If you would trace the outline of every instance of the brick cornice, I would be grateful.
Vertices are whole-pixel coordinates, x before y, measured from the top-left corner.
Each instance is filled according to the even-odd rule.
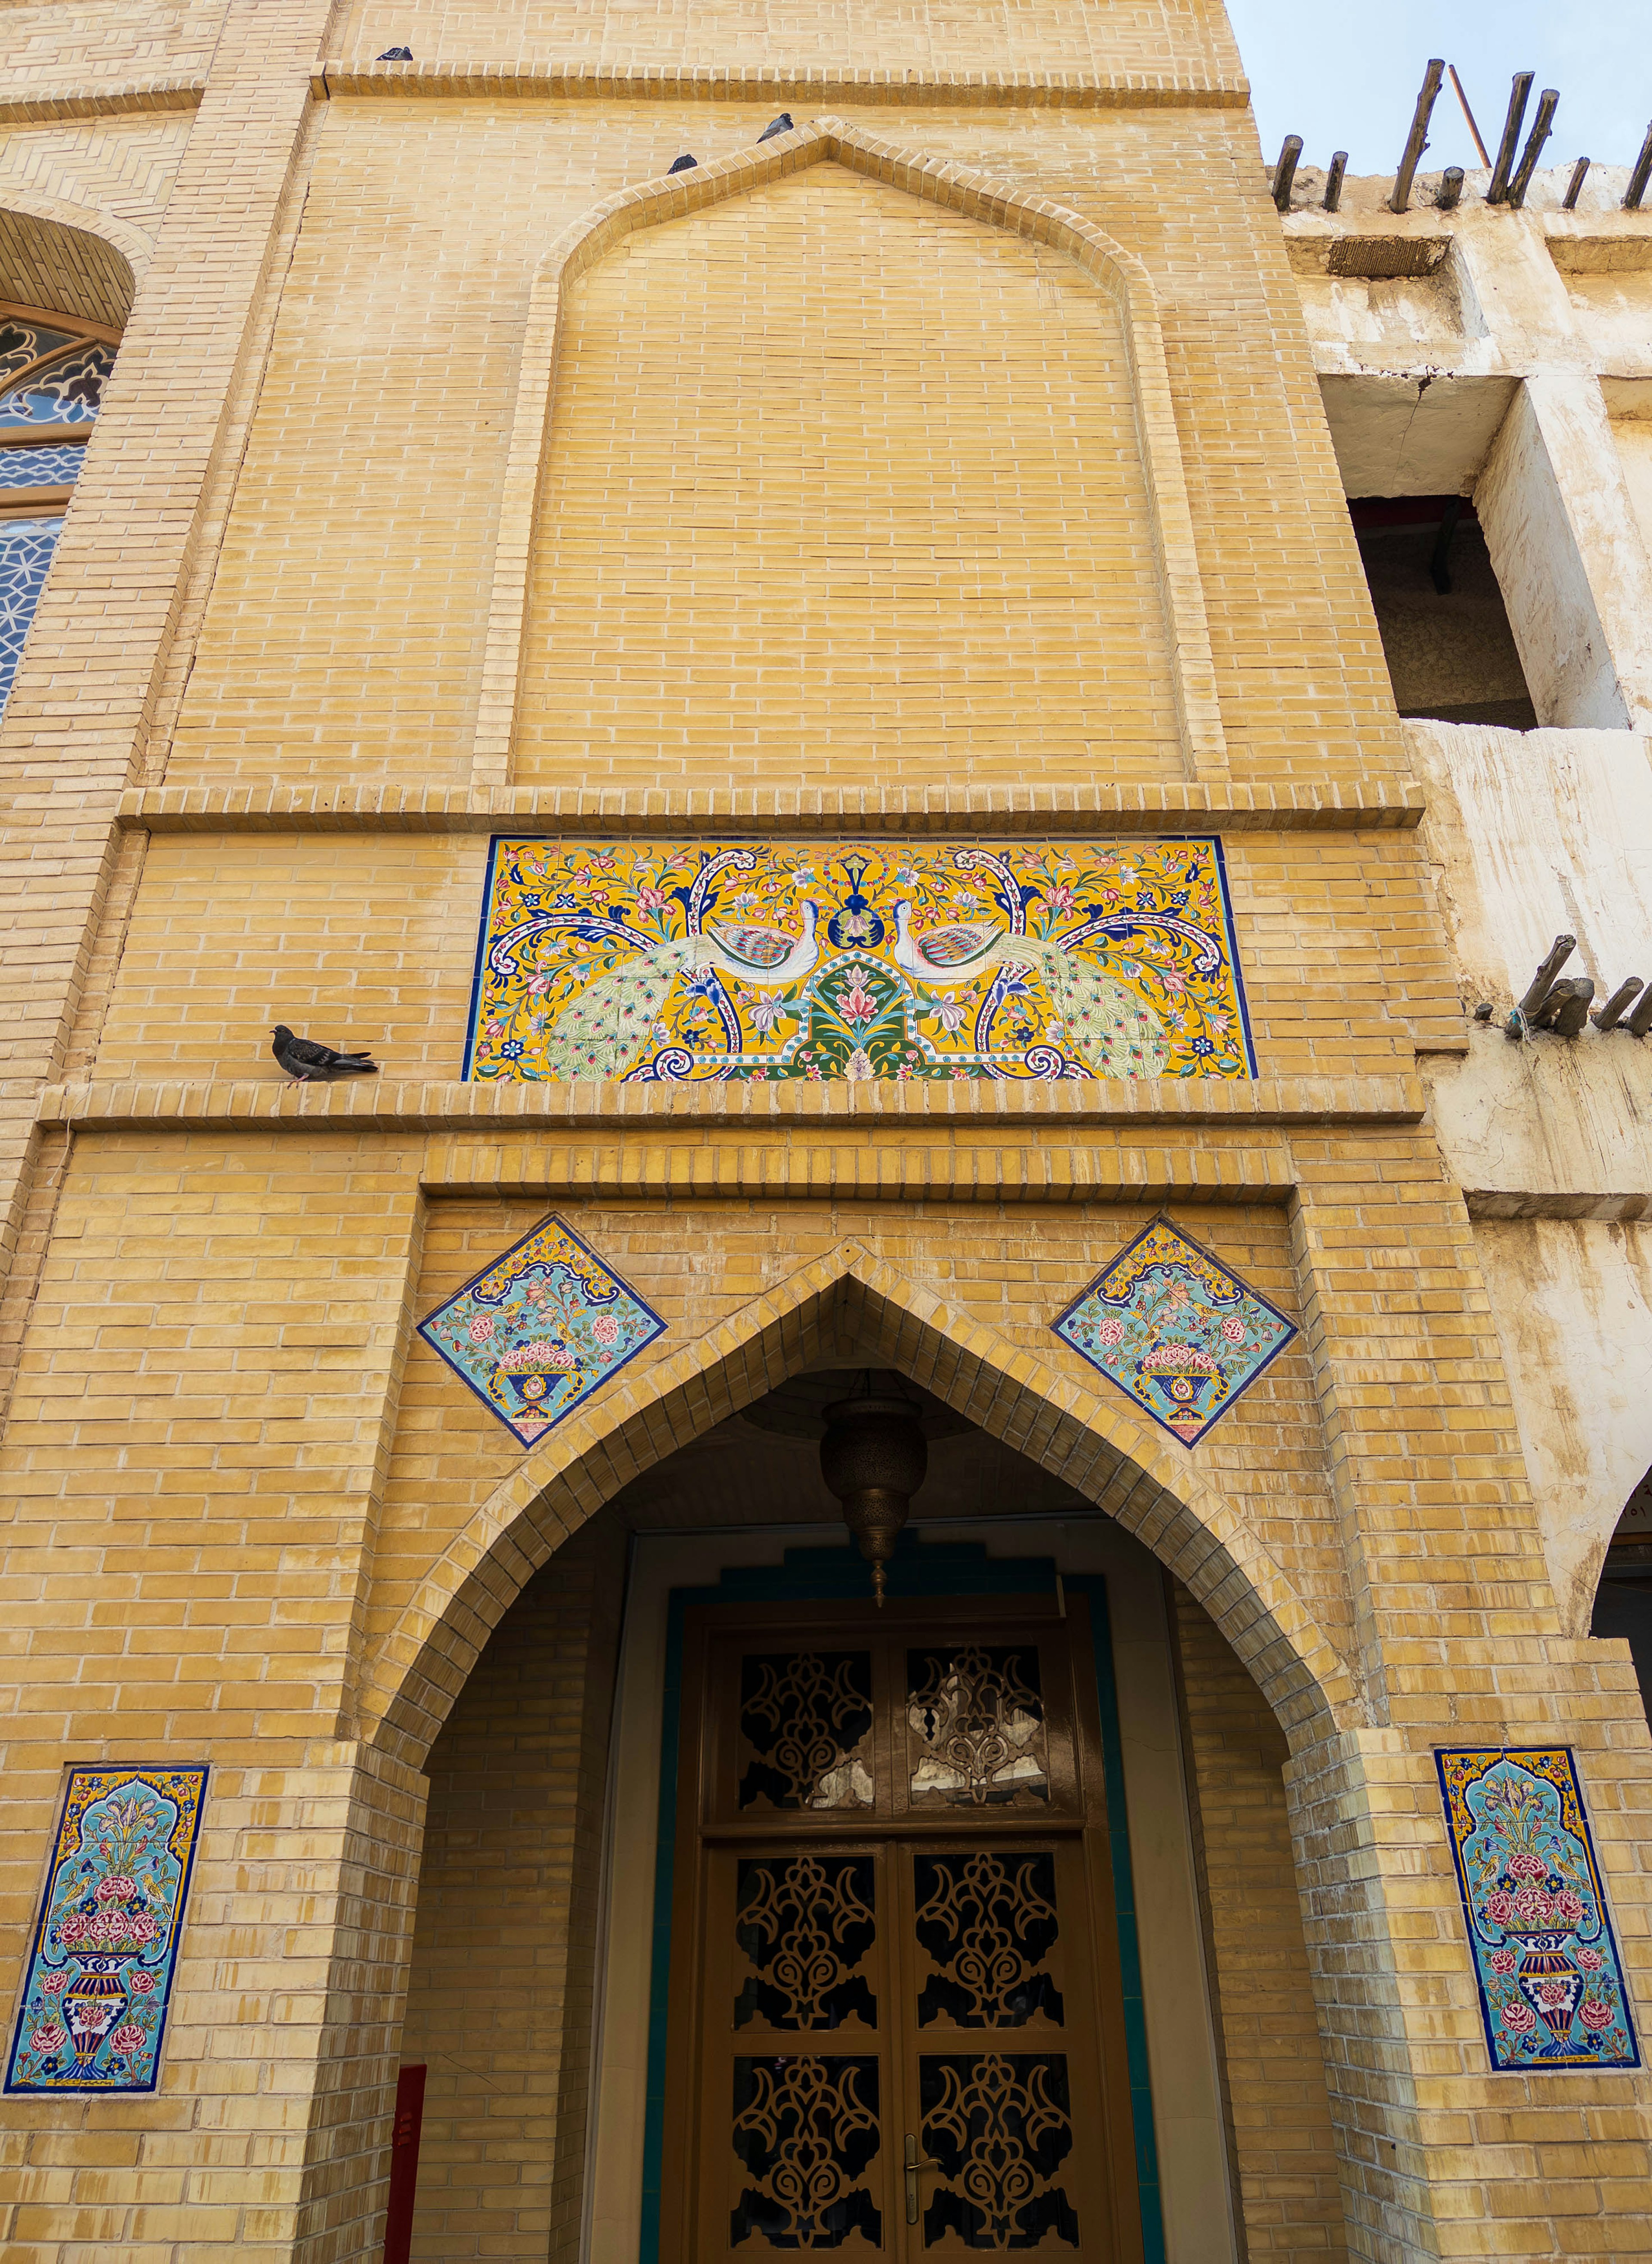
[[[761,789],[686,793],[664,788],[594,789],[575,787],[442,788],[401,785],[329,787],[308,784],[134,788],[121,798],[118,822],[129,830],[156,833],[400,831],[482,834],[541,828],[619,836],[723,834],[732,826],[761,833],[888,835],[987,833],[1029,837],[1175,831],[1360,831],[1415,829],[1425,806],[1419,785],[1402,778],[1348,787],[1227,780],[978,787],[942,783],[926,788]],[[19,794],[11,815],[26,823],[27,795]]]
[[[199,107],[207,85],[204,76],[169,76],[116,84],[103,83],[64,86],[55,90],[0,100],[0,127],[28,126],[106,116],[192,110]]]
[[[364,57],[339,57],[319,62],[311,79],[316,98],[366,97],[436,99],[577,98],[742,101],[772,98],[933,106],[1119,108],[1186,107],[1243,109],[1250,99],[1249,83],[1243,77],[1188,74],[802,69],[793,68],[545,62],[473,65],[438,62],[380,63]]]
[[[40,1096],[39,1121],[82,1130],[195,1129],[447,1131],[475,1126],[542,1126],[548,1131],[734,1125],[804,1135],[815,1125],[859,1126],[882,1133],[1021,1126],[1061,1131],[1127,1124],[1274,1126],[1417,1122],[1425,1110],[1424,1089],[1416,1074],[1399,1072],[1363,1077],[1286,1078],[1228,1082],[1214,1079],[1090,1080],[1070,1083],[960,1084],[832,1083],[626,1085],[372,1079],[301,1086],[275,1080],[206,1083],[122,1080],[47,1086]]]

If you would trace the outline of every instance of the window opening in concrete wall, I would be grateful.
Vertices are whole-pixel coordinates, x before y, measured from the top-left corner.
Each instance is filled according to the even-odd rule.
[[[1652,1472],[1648,1470],[1630,1496],[1609,1547],[1597,1593],[1590,1632],[1596,1637],[1619,1637],[1629,1643],[1643,1704],[1652,1723]]]
[[[1349,505],[1399,711],[1404,716],[1530,729],[1539,722],[1502,593],[1473,502],[1459,494],[1351,497]]]

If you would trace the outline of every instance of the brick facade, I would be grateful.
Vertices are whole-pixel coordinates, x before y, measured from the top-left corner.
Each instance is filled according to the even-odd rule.
[[[882,25],[808,9],[693,11],[233,0],[226,6],[11,11],[0,62],[0,211],[94,233],[133,290],[118,366],[0,728],[7,1063],[0,1110],[6,1746],[0,1972],[19,1971],[64,1764],[163,1757],[214,1767],[161,2087],[152,2098],[6,2100],[0,2224],[18,2264],[69,2264],[95,2244],[141,2264],[376,2259],[397,2062],[430,2061],[419,2256],[577,2254],[605,1731],[622,1568],[605,1505],[790,1374],[851,1353],[899,1369],[1134,1535],[1175,1577],[1187,1751],[1241,2226],[1250,2257],[1631,2256],[1649,2246],[1643,2073],[1489,2074],[1433,1766],[1437,1745],[1565,1742],[1576,1749],[1631,1987],[1649,2006],[1651,1742],[1627,1655],[1561,1613],[1474,1225],[1419,1070],[1465,1049],[1464,1005],[1290,265],[1221,11],[1034,8],[989,28],[924,8]],[[489,834],[1222,836],[1259,1065],[1256,1080],[1001,1085],[512,1085],[459,1081]],[[416,1321],[554,1207],[666,1319],[661,1339],[526,1455],[414,1333]],[[1048,1324],[1161,1205],[1300,1325],[1301,1337],[1194,1452],[1146,1422]],[[275,1019],[380,1053],[372,1085],[288,1088],[266,1051]],[[491,1927],[525,1958],[532,1989],[471,1977]],[[799,138],[752,154],[782,106]]]

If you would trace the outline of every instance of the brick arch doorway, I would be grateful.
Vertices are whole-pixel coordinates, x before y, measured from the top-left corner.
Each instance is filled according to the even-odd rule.
[[[632,1483],[530,1583],[486,1650],[430,1756],[431,1801],[403,2053],[431,2071],[413,2254],[664,2259],[685,2197],[663,2162],[671,2069],[672,1920],[682,1913],[673,1868],[687,1615],[706,1604],[753,1605],[777,1625],[836,1584],[844,1602],[865,1588],[829,1497],[810,1491],[811,1449],[790,1453],[736,1415]],[[1235,2162],[1214,1996],[1204,1976],[1213,1947],[1198,1888],[1197,1770],[1183,1770],[1177,1600],[1148,1553],[1064,1484],[962,1424],[931,1449],[936,1491],[919,1498],[896,1588],[977,1598],[985,1622],[1014,1594],[1092,1620],[1099,1687],[1112,1690],[1102,1787],[1119,2008],[1127,2007],[1123,2109],[1141,2174],[1127,2197],[1141,2245],[1119,2253],[1187,2258],[1235,2255],[1235,2214],[1286,2164],[1312,2188],[1312,2205],[1288,2202],[1336,2254],[1341,2228],[1323,2086],[1301,2131]],[[1289,2084],[1300,2094],[1302,2036],[1316,2048],[1273,1739],[1282,1742],[1259,1693],[1202,1612],[1181,1597],[1233,1680],[1199,1729],[1206,1792],[1221,1775],[1223,1742],[1243,1754],[1254,1844],[1226,1869],[1228,1884],[1280,1912],[1296,1946],[1253,2003],[1241,1985],[1228,2015],[1241,2039],[1295,2025]],[[737,2244],[742,2255],[771,2253],[760,2227]]]

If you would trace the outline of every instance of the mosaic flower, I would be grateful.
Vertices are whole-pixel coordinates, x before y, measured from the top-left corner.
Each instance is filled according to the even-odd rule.
[[[1052,1324],[1055,1333],[1159,1423],[1191,1447],[1228,1410],[1296,1333],[1292,1324],[1268,1302],[1164,1219],[1146,1228]]]
[[[13,2041],[4,2087],[11,2093],[143,2093],[154,2090],[206,1774],[205,1767],[84,1767],[69,1770],[23,1993],[24,2012]]]
[[[424,1319],[418,1333],[525,1447],[533,1444],[663,1332],[664,1324],[583,1241],[557,1219],[550,1219],[529,1234]]]
[[[1567,1748],[1523,1750],[1442,1751],[1436,1757],[1454,1862],[1477,1979],[1487,2043],[1494,2070],[1636,2066],[1639,2057],[1572,1755]]]

